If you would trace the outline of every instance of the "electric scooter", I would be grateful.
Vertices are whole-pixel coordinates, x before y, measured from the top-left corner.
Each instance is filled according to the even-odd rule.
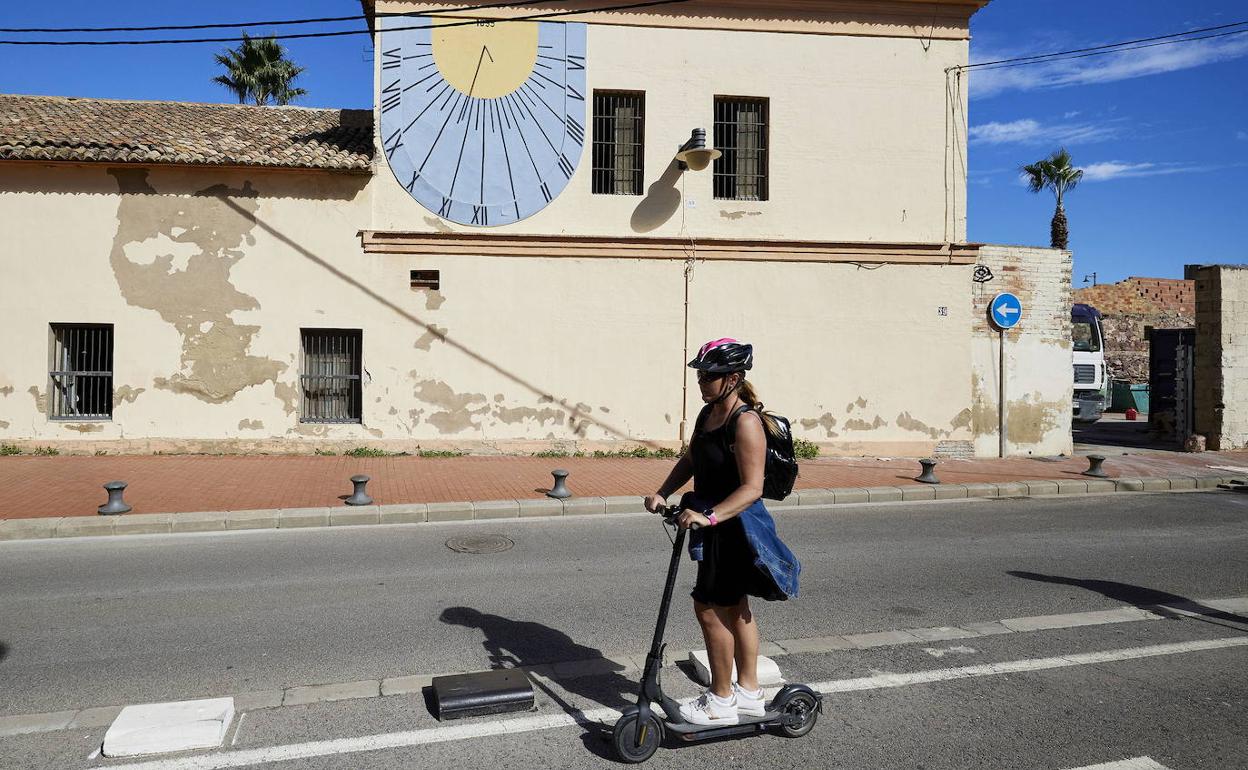
[[[652,644],[645,663],[637,705],[626,708],[614,727],[612,739],[617,758],[627,763],[642,763],[654,755],[668,732],[687,742],[775,730],[788,737],[797,738],[805,735],[813,728],[822,709],[822,695],[803,684],[785,685],[766,706],[765,714],[760,717],[742,715],[738,724],[722,726],[690,724],[680,714],[680,704],[663,693],[660,674],[665,646],[663,638],[687,531],[676,524],[680,506],[669,506],[660,511],[666,525],[677,530]],[[656,714],[655,703],[661,711]]]

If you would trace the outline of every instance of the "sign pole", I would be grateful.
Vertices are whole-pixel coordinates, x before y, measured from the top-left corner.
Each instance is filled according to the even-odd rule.
[[[1005,352],[1004,339],[1005,329],[999,329],[999,458],[1006,458],[1006,379]]]
[[[1023,312],[1023,306],[1018,297],[1008,292],[1003,292],[995,296],[989,305],[988,314],[991,323],[999,331],[998,359],[999,369],[998,373],[999,385],[999,424],[998,428],[999,440],[999,457],[1006,458],[1007,444],[1007,401],[1005,347],[1005,331],[1019,325]]]

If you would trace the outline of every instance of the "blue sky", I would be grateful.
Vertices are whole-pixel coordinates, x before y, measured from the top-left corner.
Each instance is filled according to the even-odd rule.
[[[1019,181],[1017,168],[1065,145],[1085,172],[1085,182],[1067,197],[1077,287],[1094,270],[1102,283],[1134,275],[1181,278],[1184,263],[1248,261],[1248,88],[1248,33],[1227,37],[1069,61],[970,74],[969,238],[974,241],[1047,245],[1054,200],[1050,194],[1031,195]],[[1072,49],[1248,19],[1248,3],[1238,0],[995,0],[972,19],[972,62]],[[228,102],[233,98],[210,80],[216,72],[211,56],[226,44],[53,49],[0,46],[0,92]],[[354,15],[360,10],[356,0],[274,0],[262,4],[239,0],[153,5],[134,1],[64,0],[58,3],[24,3],[3,13],[3,26],[90,26],[234,21]],[[308,68],[300,83],[309,93],[306,106],[367,107],[370,101],[371,55],[367,36],[287,41],[293,59]],[[256,35],[299,28],[251,27]],[[209,30],[204,36],[229,36],[230,30]],[[359,29],[363,22],[349,22],[333,28]]]

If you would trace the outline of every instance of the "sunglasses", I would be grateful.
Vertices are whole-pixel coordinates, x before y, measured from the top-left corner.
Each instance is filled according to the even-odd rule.
[[[697,379],[699,383],[716,381],[724,377],[726,373],[719,373],[703,371],[697,371]]]

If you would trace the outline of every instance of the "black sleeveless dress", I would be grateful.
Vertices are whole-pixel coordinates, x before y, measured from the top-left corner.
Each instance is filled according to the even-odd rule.
[[[735,606],[747,595],[766,597],[772,583],[755,564],[755,556],[748,542],[741,518],[736,516],[713,527],[704,528],[700,533],[703,539],[703,559],[699,561],[696,581],[691,596],[698,603],[720,606]],[[734,414],[722,425],[711,431],[701,430],[710,412],[710,406],[704,407],[696,422],[689,449],[694,473],[694,498],[705,507],[714,507],[740,487],[741,482],[735,454],[729,440],[730,427],[741,413]]]

